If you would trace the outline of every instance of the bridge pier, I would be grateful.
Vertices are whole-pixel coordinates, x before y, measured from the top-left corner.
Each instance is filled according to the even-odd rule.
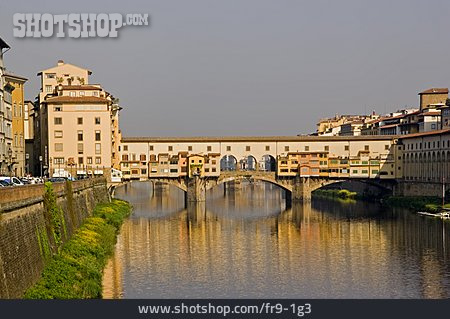
[[[311,192],[310,178],[306,177],[304,177],[296,176],[293,182],[292,192],[291,197],[291,201],[294,202],[310,202],[311,200]]]
[[[195,177],[189,178],[187,180],[186,202],[204,202],[206,199],[206,188],[204,180],[198,176],[193,176]]]

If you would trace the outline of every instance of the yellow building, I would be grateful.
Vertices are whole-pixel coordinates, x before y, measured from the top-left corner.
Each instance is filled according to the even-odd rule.
[[[189,177],[197,176],[202,177],[205,175],[205,156],[196,154],[198,155],[189,155],[187,159],[189,160],[187,160],[189,167]]]
[[[430,89],[429,89],[419,93],[420,99],[420,110],[423,111],[424,109],[431,108],[435,108],[440,106],[445,105],[449,93],[448,88],[432,88]]]
[[[24,86],[27,79],[9,72],[5,72],[4,75],[5,81],[15,88],[12,92],[12,146],[14,162],[12,169],[14,176],[25,176],[25,139],[24,116]]]

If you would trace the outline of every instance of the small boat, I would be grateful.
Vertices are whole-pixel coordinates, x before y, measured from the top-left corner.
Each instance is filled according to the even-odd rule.
[[[423,212],[417,212],[417,214],[425,216],[436,217],[445,219],[449,219],[450,217],[450,213],[448,212],[435,213]]]

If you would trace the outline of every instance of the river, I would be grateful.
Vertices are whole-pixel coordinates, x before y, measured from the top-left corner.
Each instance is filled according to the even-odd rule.
[[[103,298],[450,298],[450,221],[420,216],[405,210],[383,207],[377,204],[358,202],[342,202],[324,199],[315,199],[309,204],[297,204],[286,208],[283,190],[266,183],[245,183],[235,189],[228,187],[227,192],[221,186],[208,192],[206,203],[184,206],[184,193],[173,186],[153,189],[151,182],[134,182],[116,189],[116,197],[129,201],[134,207],[133,214],[123,223],[114,254],[104,272]]]

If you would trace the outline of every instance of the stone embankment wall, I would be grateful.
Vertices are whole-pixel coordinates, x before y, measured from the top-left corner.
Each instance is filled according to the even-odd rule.
[[[0,298],[21,298],[25,290],[38,280],[46,262],[58,249],[55,238],[55,234],[52,228],[52,218],[44,204],[44,197],[45,189],[43,184],[0,189]],[[92,212],[97,203],[109,200],[106,180],[102,178],[71,182],[55,183],[53,187],[56,198],[56,206],[60,209],[64,231],[61,237],[63,242],[71,237],[73,233]]]

